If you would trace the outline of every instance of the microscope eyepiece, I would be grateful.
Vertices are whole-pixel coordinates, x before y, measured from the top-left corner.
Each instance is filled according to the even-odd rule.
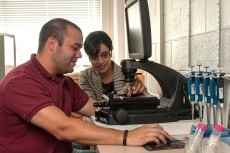
[[[137,69],[135,68],[133,68],[132,62],[136,60],[131,59],[129,60],[122,60],[121,63],[121,70],[124,75],[124,81],[127,82],[132,82],[136,80],[134,79],[136,74]]]

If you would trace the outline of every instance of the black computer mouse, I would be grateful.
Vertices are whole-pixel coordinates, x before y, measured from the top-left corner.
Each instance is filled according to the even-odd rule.
[[[168,143],[164,144],[161,140],[160,142],[160,146],[164,145],[169,144],[171,144],[171,139],[169,138],[165,138],[167,142]],[[145,146],[148,145],[152,145],[156,146],[157,144],[154,142],[149,142],[145,144]]]

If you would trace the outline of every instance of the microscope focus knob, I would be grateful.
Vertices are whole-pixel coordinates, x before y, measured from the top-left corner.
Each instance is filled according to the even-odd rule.
[[[128,120],[128,112],[123,108],[119,108],[115,110],[113,116],[116,121],[120,123],[126,123]]]

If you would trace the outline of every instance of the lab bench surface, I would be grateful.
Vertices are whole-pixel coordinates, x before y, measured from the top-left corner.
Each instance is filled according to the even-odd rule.
[[[185,153],[185,148],[178,149],[160,150],[153,151],[149,151],[143,147],[133,147],[129,146],[113,145],[97,145],[96,148],[97,153],[152,153],[150,152],[159,153]],[[180,140],[185,143],[185,146],[188,142],[189,135],[191,128],[191,126],[195,124],[197,124],[189,120],[186,120],[182,121],[167,123],[160,123],[160,124],[172,137],[178,139],[176,140]],[[91,115],[91,119],[94,124],[105,127],[117,129],[122,130],[126,130],[124,129],[130,130],[139,126],[142,126],[140,125],[108,125],[95,121],[95,117]],[[229,153],[230,147],[230,146],[223,142],[220,142],[221,153]]]
[[[165,150],[149,151],[147,150],[143,147],[136,147],[126,146],[110,145],[97,145],[97,153],[152,153],[150,152],[159,153],[185,153],[185,149],[184,148],[182,149],[175,149]],[[172,136],[175,138],[179,140],[187,138],[187,135],[179,135],[175,136]],[[187,141],[184,142],[187,143]]]

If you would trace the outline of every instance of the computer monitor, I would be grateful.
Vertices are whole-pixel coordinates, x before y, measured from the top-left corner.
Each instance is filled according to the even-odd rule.
[[[137,59],[144,60],[149,58],[152,54],[151,29],[150,20],[148,4],[147,0],[129,0],[126,2],[125,11],[126,27],[129,57],[133,59]]]

